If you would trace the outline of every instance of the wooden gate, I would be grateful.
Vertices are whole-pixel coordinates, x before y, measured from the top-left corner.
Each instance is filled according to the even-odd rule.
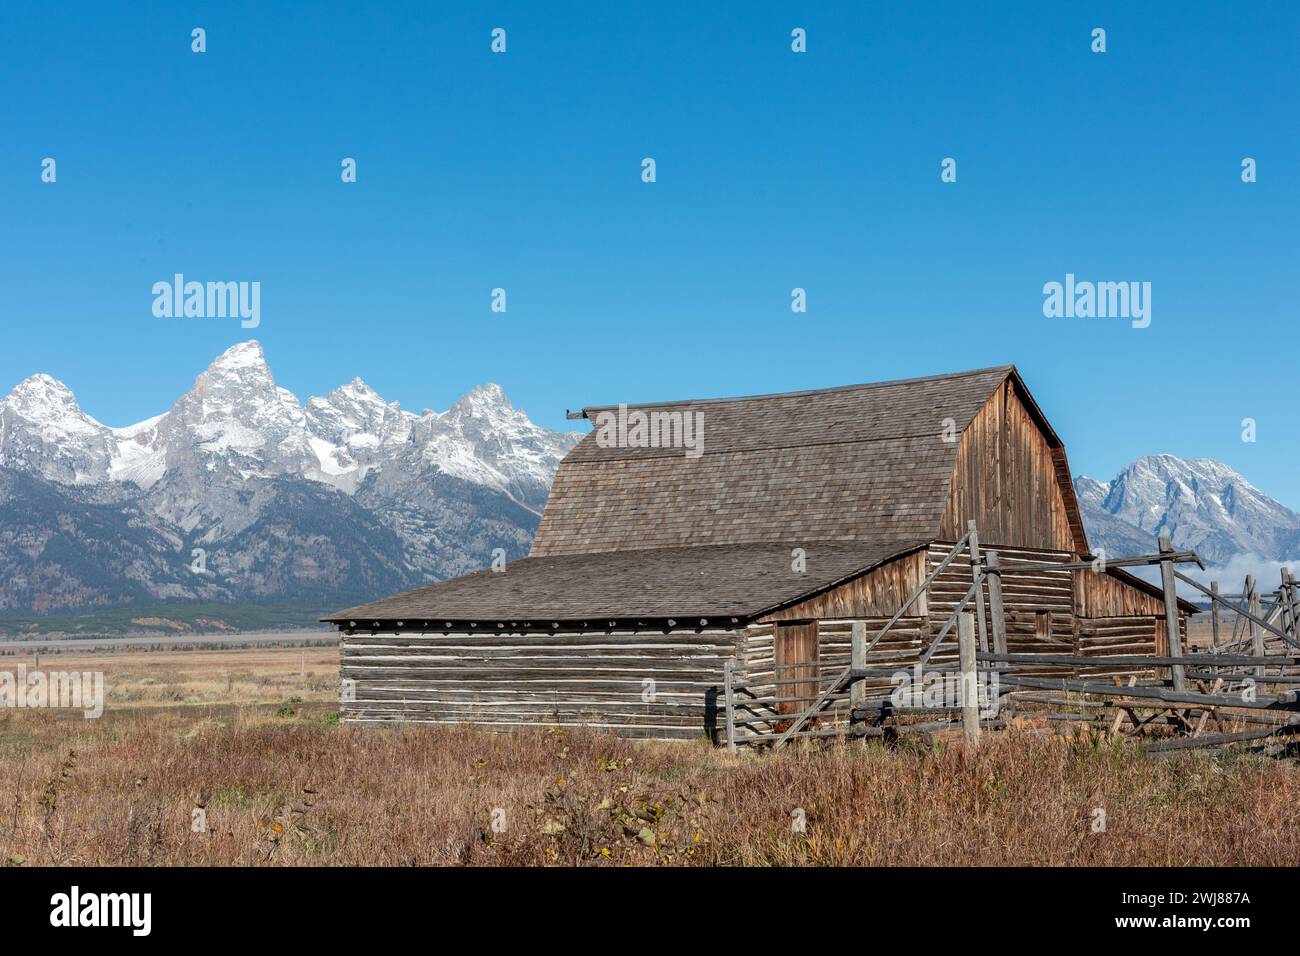
[[[796,623],[778,623],[775,630],[774,643],[774,676],[777,683],[777,713],[796,715],[808,709],[820,692],[819,681],[819,628],[816,622]]]

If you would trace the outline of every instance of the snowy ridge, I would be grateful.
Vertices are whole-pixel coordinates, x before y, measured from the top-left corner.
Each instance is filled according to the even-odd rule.
[[[304,405],[289,391],[276,385],[259,342],[249,341],[231,347],[198,376],[193,387],[164,414],[124,428],[109,428],[82,412],[69,388],[47,375],[33,375],[0,401],[0,463],[63,484],[126,483],[146,492],[170,472],[192,469],[237,474],[241,477],[301,476],[353,494],[371,473],[398,465],[423,467],[507,493],[548,487],[558,462],[580,437],[539,428],[511,404],[498,384],[481,385],[442,414],[427,409],[419,416],[387,402],[359,378],[321,397],[309,397]]]
[[[538,427],[495,385],[479,386],[446,411],[414,414],[386,401],[359,378],[306,403],[276,384],[257,341],[232,346],[196,377],[194,385],[163,414],[127,427],[109,428],[83,412],[69,388],[47,375],[30,376],[0,401],[0,610],[33,613],[154,601],[276,601],[330,609],[485,567],[502,548],[510,560],[527,555],[558,462],[581,437]]]
[[[1272,581],[1279,564],[1300,559],[1300,515],[1252,486],[1245,478],[1225,464],[1209,458],[1183,459],[1169,454],[1139,458],[1108,483],[1081,475],[1074,483],[1092,548],[1104,548],[1112,555],[1153,548],[1160,534],[1169,534],[1176,546],[1193,548],[1226,578],[1242,570],[1258,567],[1257,577]]]

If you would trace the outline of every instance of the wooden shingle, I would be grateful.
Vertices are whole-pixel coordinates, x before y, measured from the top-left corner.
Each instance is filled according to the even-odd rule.
[[[924,541],[873,541],[839,544],[804,541],[791,544],[731,545],[627,551],[528,558],[509,563],[503,571],[485,570],[338,612],[323,620],[362,628],[402,621],[407,627],[437,629],[473,622],[517,628],[548,629],[554,624],[602,629],[609,621],[662,623],[670,617],[691,628],[703,619],[719,624],[735,618],[744,620],[822,591],[896,557],[923,548]],[[793,548],[801,548],[800,562],[793,559]]]
[[[961,433],[1014,368],[1004,366],[950,375],[769,396],[628,406],[643,412],[700,413],[703,423],[702,455],[691,458],[680,448],[603,447],[595,429],[561,462],[531,553],[536,557],[652,548],[751,543],[937,538]],[[598,423],[602,413],[618,413],[615,407],[584,408],[582,415]]]

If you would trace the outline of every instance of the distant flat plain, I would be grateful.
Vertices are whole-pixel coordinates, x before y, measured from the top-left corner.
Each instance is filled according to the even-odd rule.
[[[337,632],[332,629],[255,631],[230,633],[170,635],[166,634],[129,636],[114,635],[71,638],[30,638],[0,639],[0,653],[26,652],[46,650],[77,651],[119,651],[138,648],[151,648],[173,650],[193,650],[201,648],[226,648],[233,649],[285,645],[303,645],[336,646],[338,642]]]

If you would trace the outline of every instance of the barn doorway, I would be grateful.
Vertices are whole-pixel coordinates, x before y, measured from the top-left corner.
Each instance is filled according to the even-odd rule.
[[[777,681],[794,681],[794,683],[780,683],[776,685],[777,713],[796,715],[806,710],[818,693],[819,631],[817,622],[777,623],[774,638],[774,674]],[[777,722],[777,730],[785,730],[793,721],[783,720]]]

